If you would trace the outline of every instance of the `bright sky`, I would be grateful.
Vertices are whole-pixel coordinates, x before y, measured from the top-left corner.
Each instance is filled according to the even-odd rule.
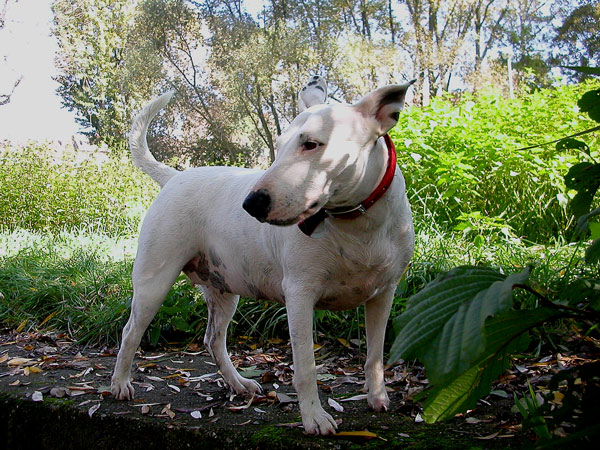
[[[50,0],[21,0],[16,3],[11,0],[8,5],[5,27],[0,32],[0,94],[9,94],[16,79],[23,75],[21,83],[15,90],[10,103],[0,107],[0,140],[8,139],[20,142],[31,140],[68,140],[79,128],[74,114],[61,107],[61,99],[56,93],[57,83],[52,80],[52,76],[56,74],[54,67],[54,57],[57,47],[56,41],[50,34],[52,15],[50,7]]]
[[[51,79],[56,73],[54,66],[54,56],[57,49],[56,41],[50,34],[52,21],[51,0],[9,0],[5,26],[0,32],[0,94],[9,94],[16,79],[24,77],[12,96],[10,103],[0,107],[0,140],[7,139],[22,143],[32,140],[57,140],[68,141],[81,128],[75,121],[75,114],[62,107],[60,97],[55,93],[58,84]],[[264,0],[247,0],[244,5],[250,13],[256,15],[261,8]]]

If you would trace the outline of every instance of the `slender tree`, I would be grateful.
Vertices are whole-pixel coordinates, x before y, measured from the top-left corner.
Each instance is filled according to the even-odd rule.
[[[147,87],[141,84],[127,82],[133,76],[126,64],[127,36],[133,12],[132,2],[125,0],[55,0],[52,5],[54,16],[53,34],[58,39],[59,49],[56,59],[58,74],[55,79],[60,84],[58,91],[62,97],[63,105],[76,112],[78,122],[84,127],[84,131],[93,143],[104,143],[116,151],[126,148],[126,137],[132,113],[139,108],[142,100],[149,95]]]
[[[564,16],[561,23],[557,28],[552,42],[556,45],[550,62],[555,65],[588,66],[598,66],[600,62],[600,31],[599,27],[600,19],[600,2],[596,0],[585,0],[574,4],[567,2],[562,9]],[[569,71],[566,75],[573,80],[580,81],[586,78],[587,74]]]

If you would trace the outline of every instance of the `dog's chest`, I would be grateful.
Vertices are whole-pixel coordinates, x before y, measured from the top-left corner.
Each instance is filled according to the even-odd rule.
[[[335,249],[336,254],[330,259],[334,263],[327,267],[323,283],[323,291],[315,306],[316,309],[339,310],[351,309],[359,306],[379,294],[391,284],[396,282],[399,276],[398,269],[401,265],[398,248],[391,242],[359,246],[340,246]]]

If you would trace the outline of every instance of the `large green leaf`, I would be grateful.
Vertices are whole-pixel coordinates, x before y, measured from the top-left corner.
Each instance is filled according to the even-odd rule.
[[[590,218],[600,215],[600,207],[586,214],[583,215],[578,218],[576,227],[574,233],[574,238],[578,238],[584,235],[590,228]]]
[[[596,67],[574,66],[560,66],[560,67],[572,70],[583,73],[600,76],[600,67]]]
[[[578,150],[585,153],[589,155],[590,154],[590,150],[587,144],[582,141],[572,138],[564,138],[557,142],[555,147],[557,151],[561,151],[569,149],[573,149]]]
[[[485,331],[485,325],[488,318],[509,310],[512,305],[512,289],[514,285],[524,283],[529,275],[529,269],[525,270],[519,273],[510,275],[504,280],[495,282],[486,289],[482,290],[471,299],[459,306],[455,314],[448,319],[441,331],[422,353],[421,359],[427,369],[427,374],[430,381],[433,385],[446,383],[468,370],[477,361],[486,357],[490,350]]]
[[[594,89],[583,94],[578,103],[580,110],[587,113],[591,119],[597,122],[600,122],[600,89]]]
[[[503,280],[505,276],[493,269],[484,267],[462,266],[439,276],[422,290],[408,300],[405,312],[394,320],[394,325],[399,331],[391,350],[390,360],[395,361],[401,358],[408,359],[417,357],[419,350],[423,348],[441,332],[447,322],[457,311],[462,304],[470,300],[481,291],[486,289],[495,282]]]
[[[589,162],[582,162],[572,166],[565,176],[565,184],[567,188],[579,191],[585,189],[589,189],[600,184],[600,164],[596,164]]]
[[[588,213],[594,197],[597,191],[600,187],[600,164],[596,164],[587,162],[584,162],[573,165],[565,176],[565,184],[567,188],[578,191],[571,203],[571,207],[576,217],[580,217]]]
[[[425,421],[432,422],[445,419],[474,406],[479,398],[489,393],[492,383],[509,365],[511,353],[522,347],[529,329],[559,314],[557,310],[544,308],[516,311],[512,309],[512,291],[515,286],[527,282],[529,269],[506,276],[491,268],[464,266],[455,269],[438,277],[420,292],[409,299],[406,310],[395,322],[399,331],[391,351],[391,360],[416,358],[423,362],[432,389],[425,403]]]
[[[600,239],[595,239],[592,243],[586,250],[585,255],[585,259],[586,263],[591,264],[595,264],[600,262]]]
[[[489,317],[486,321],[485,328],[485,339],[487,345],[478,358],[474,358],[470,367],[453,378],[447,379],[445,383],[438,384],[427,397],[424,407],[424,419],[429,423],[451,418],[458,413],[474,407],[479,399],[489,393],[493,382],[510,364],[510,354],[527,346],[527,330],[559,315],[559,311],[547,308],[536,308],[538,309],[520,311],[510,310],[498,316]],[[428,377],[431,381],[430,368],[426,366]]]

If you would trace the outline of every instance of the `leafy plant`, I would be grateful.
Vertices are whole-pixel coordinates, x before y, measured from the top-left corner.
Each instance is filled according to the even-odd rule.
[[[568,191],[564,182],[564,175],[572,164],[579,162],[580,151],[571,149],[557,152],[551,147],[522,148],[536,142],[547,142],[581,129],[589,128],[593,121],[575,106],[578,98],[592,88],[599,89],[598,81],[590,81],[574,86],[563,86],[553,89],[543,89],[522,97],[510,100],[493,91],[480,93],[477,97],[465,93],[460,100],[441,97],[434,98],[430,106],[421,108],[406,108],[391,134],[398,150],[398,160],[406,178],[411,204],[418,211],[423,209],[438,226],[451,229],[464,223],[469,214],[481,214],[501,229],[511,230],[514,235],[538,243],[548,242],[559,237],[574,222],[568,206]],[[590,156],[597,159],[600,155],[595,145],[597,138],[593,136],[590,142]]]
[[[591,438],[600,434],[600,426],[595,419],[595,413],[600,395],[600,362],[592,361],[579,366],[565,369],[554,374],[549,380],[545,394],[535,393],[532,387],[528,382],[528,391],[520,399],[514,394],[515,408],[523,415],[523,429],[533,429],[540,440],[541,447],[552,447],[550,440],[552,434],[565,435],[564,428],[577,430],[569,436],[558,441],[562,448],[569,441],[574,441],[586,437]]]
[[[550,432],[546,423],[540,403],[531,385],[528,382],[528,387],[529,391],[520,400],[515,393],[514,398],[515,406],[521,414],[524,420],[524,429],[532,428],[541,440],[547,440],[551,439]]]
[[[512,291],[516,287],[528,289],[525,284],[529,276],[529,269],[507,276],[494,269],[486,267],[462,266],[440,275],[420,292],[409,299],[405,312],[393,321],[398,333],[390,353],[390,360],[406,359],[419,359],[425,366],[431,389],[425,402],[424,418],[428,423],[447,419],[474,406],[479,399],[490,392],[492,382],[509,366],[511,354],[518,350],[522,350],[527,343],[527,331],[549,319],[559,316],[563,313],[557,308],[542,307],[531,309],[514,309]]]
[[[559,141],[555,149],[562,151],[578,151],[587,159],[570,167],[565,178],[565,187],[577,191],[570,203],[577,218],[576,236],[581,237],[590,229],[594,242],[586,249],[584,259],[577,258],[579,245],[575,250],[561,277],[544,290],[557,298],[555,303],[528,285],[529,269],[507,275],[488,267],[461,266],[441,275],[408,300],[405,312],[394,320],[397,334],[389,359],[419,359],[425,366],[430,384],[424,406],[424,418],[428,423],[446,419],[475,406],[479,398],[490,392],[492,382],[509,366],[511,355],[526,349],[528,344],[528,331],[558,318],[567,317],[590,321],[590,330],[597,328],[600,306],[598,301],[600,281],[596,269],[600,260],[599,226],[589,219],[600,214],[600,208],[590,211],[600,184],[600,167],[586,144],[574,138],[600,127],[595,127]],[[551,436],[545,418],[546,411],[530,387],[530,393],[519,400],[515,395],[515,403],[525,420],[525,425],[532,427],[541,440],[549,440]],[[485,223],[491,229],[500,227],[496,217],[486,220],[478,210],[460,214],[461,222],[454,228],[468,233],[472,228],[481,228]],[[600,122],[600,88],[583,94],[579,104],[580,109],[589,113],[592,119]],[[514,301],[513,291],[532,297],[534,301]]]
[[[173,289],[170,290],[165,300],[148,329],[147,335],[150,345],[155,346],[161,341],[171,341],[175,339],[189,340],[192,337],[196,337],[206,329],[207,316],[208,314],[206,304],[201,298],[200,293],[190,284],[188,280],[181,276],[176,283]]]
[[[144,174],[133,166],[129,159],[112,158],[104,163],[93,159],[81,160],[81,155],[68,147],[58,149],[45,144],[30,144],[20,147],[2,143],[0,147],[0,190],[2,194],[0,205],[0,228],[7,230],[25,229],[32,230],[72,230],[86,228],[116,234],[127,234],[136,233],[142,216],[158,190],[157,186]]]
[[[570,137],[560,141],[555,145],[558,151],[572,149],[579,151],[585,160],[574,165],[570,168],[565,176],[565,186],[577,192],[569,203],[577,220],[575,239],[586,235],[589,229],[593,241],[586,251],[586,263],[591,264],[600,264],[600,223],[590,221],[596,216],[600,215],[600,207],[590,211],[597,193],[600,188],[600,165],[593,156],[588,145],[581,141]],[[587,113],[592,120],[600,123],[600,89],[592,89],[583,94],[577,103],[581,111]],[[578,72],[600,76],[600,68],[580,67],[567,67]],[[600,125],[589,131],[600,131]]]

